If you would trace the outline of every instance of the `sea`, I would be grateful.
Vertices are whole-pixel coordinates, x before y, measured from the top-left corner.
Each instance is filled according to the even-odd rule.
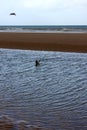
[[[9,126],[7,130],[87,130],[87,53],[76,53],[52,51],[43,51],[27,50],[5,49],[1,48],[0,51],[0,130],[3,130],[4,126],[8,125]],[[75,33],[79,32],[87,33],[87,26],[54,26],[48,27],[33,26],[35,27],[27,26],[0,26],[0,32],[45,32],[43,33],[52,32],[65,32],[63,33],[71,32]],[[34,62],[39,59],[40,65],[36,66]]]
[[[48,33],[87,33],[87,25],[43,25],[45,26],[39,25],[40,26],[34,25],[29,25],[31,26],[27,25],[28,26],[24,25],[26,26],[22,25],[18,26],[20,25],[8,25],[10,26],[6,25],[5,26],[3,25],[1,26],[0,27],[0,32],[33,32],[31,33],[35,32],[39,33],[37,32],[44,33],[42,32],[46,33],[50,32]]]

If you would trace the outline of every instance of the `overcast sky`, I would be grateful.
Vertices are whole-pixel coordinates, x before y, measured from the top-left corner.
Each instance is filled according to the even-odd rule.
[[[87,0],[0,0],[0,25],[87,25]],[[16,16],[8,15],[12,12],[15,12],[16,14]]]

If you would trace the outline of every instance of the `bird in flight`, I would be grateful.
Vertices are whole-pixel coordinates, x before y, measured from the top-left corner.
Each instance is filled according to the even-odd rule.
[[[16,17],[16,13],[10,13],[10,15],[15,15]]]

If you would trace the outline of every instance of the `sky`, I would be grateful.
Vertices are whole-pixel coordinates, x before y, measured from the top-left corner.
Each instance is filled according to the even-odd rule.
[[[87,0],[0,0],[0,25],[87,25]],[[17,16],[11,15],[8,14],[12,13],[15,12]]]

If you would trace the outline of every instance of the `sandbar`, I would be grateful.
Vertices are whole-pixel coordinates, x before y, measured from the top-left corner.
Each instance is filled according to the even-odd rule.
[[[87,53],[87,33],[28,33],[6,32],[0,32],[0,48],[18,49],[33,50],[39,50],[50,51],[54,51],[71,52],[78,52]]]

